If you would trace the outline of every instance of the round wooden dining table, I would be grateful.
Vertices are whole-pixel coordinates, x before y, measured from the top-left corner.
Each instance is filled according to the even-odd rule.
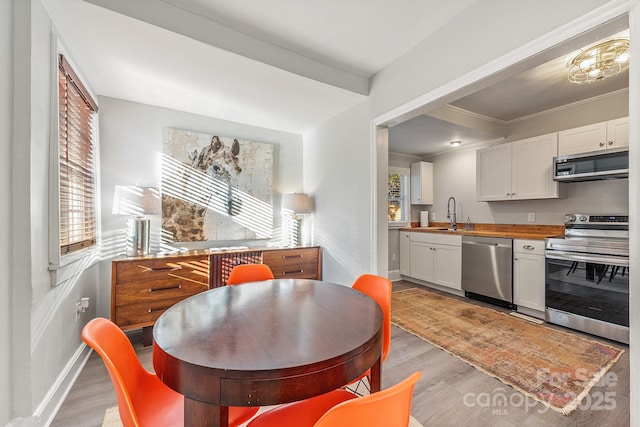
[[[349,287],[322,281],[294,279],[279,279],[216,288],[197,294],[174,305],[161,315],[153,328],[153,363],[156,374],[166,385],[185,396],[185,426],[228,426],[228,406],[267,406],[305,399],[327,392],[348,384],[371,368],[371,392],[379,391],[381,383],[381,359],[383,314],[377,303],[366,295]]]

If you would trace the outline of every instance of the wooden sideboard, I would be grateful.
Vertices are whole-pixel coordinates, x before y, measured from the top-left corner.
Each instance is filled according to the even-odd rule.
[[[263,263],[269,265],[276,278],[301,278],[322,280],[322,256],[320,246],[308,247],[261,249],[245,249],[234,251],[190,251],[177,254],[163,255],[156,254],[144,257],[113,259],[112,267],[111,320],[124,330],[143,329],[143,345],[151,344],[153,324],[162,313],[174,304],[190,296],[214,287],[225,286],[230,272],[235,265],[247,263]]]

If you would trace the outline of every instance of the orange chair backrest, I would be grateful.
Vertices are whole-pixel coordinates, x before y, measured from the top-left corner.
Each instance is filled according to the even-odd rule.
[[[381,276],[370,274],[364,274],[357,278],[352,287],[357,290],[366,294],[375,300],[381,308],[383,313],[383,334],[382,361],[386,360],[389,352],[391,335],[391,303],[392,285],[389,279]]]
[[[275,278],[269,266],[265,264],[241,264],[234,267],[231,272],[227,281],[228,285],[242,284],[248,282],[270,280]]]
[[[88,322],[82,330],[82,339],[100,355],[106,366],[116,392],[120,416],[124,426],[139,426],[140,422],[136,414],[133,399],[139,388],[143,387],[144,377],[148,372],[140,363],[130,342],[124,333],[110,320],[103,318],[95,318]]]
[[[313,427],[349,427],[356,426],[379,427],[407,427],[409,423],[413,389],[416,383],[421,376],[421,372],[414,372],[411,376],[394,386],[376,393],[343,402],[335,406],[328,411],[315,423]]]

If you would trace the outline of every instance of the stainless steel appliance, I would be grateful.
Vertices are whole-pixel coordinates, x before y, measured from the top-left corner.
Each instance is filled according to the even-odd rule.
[[[611,149],[599,151],[577,154],[566,155],[554,157],[554,180],[564,182],[589,181],[596,180],[628,178],[629,161],[627,148]]]
[[[565,235],[546,239],[545,252],[546,263],[545,298],[547,321],[567,327],[625,343],[629,343],[629,236],[627,215],[609,215],[567,214],[565,218]]]
[[[474,236],[462,236],[462,288],[467,296],[480,299],[491,298],[495,302],[501,302],[510,307],[513,307],[512,262],[513,257],[512,252],[513,243],[512,239]]]

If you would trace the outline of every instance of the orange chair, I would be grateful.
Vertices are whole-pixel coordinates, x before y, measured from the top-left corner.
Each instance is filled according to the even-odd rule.
[[[269,266],[264,264],[241,264],[234,267],[231,272],[227,281],[227,285],[235,285],[248,282],[270,280],[275,278]]]
[[[278,406],[258,415],[247,424],[247,427],[271,427],[280,426],[311,427],[330,409],[340,403],[358,397],[354,394],[342,389],[337,389],[325,394],[317,396],[307,399]]]
[[[115,389],[120,416],[124,427],[139,427],[182,426],[184,419],[184,396],[174,391],[163,383],[156,375],[146,370],[140,363],[130,342],[124,333],[112,322],[104,318],[95,318],[86,324],[82,331],[82,339],[100,355],[106,366]],[[260,409],[253,407],[230,407],[229,412],[229,426],[238,426],[252,417]]]
[[[370,427],[407,427],[409,423],[413,389],[416,383],[421,376],[421,372],[416,372],[397,385],[373,394],[341,403],[333,407],[320,418],[314,427],[344,427],[358,425]]]
[[[382,361],[384,362],[388,356],[390,347],[391,331],[391,303],[392,285],[389,279],[381,276],[370,274],[364,274],[357,278],[352,287],[354,289],[366,294],[376,301],[381,308],[383,313],[383,332]],[[358,383],[353,390],[356,394],[359,394],[358,389],[364,377],[370,377],[370,369],[358,379],[351,384]]]
[[[343,390],[336,390],[324,395],[314,397],[309,399],[280,406],[258,415],[248,423],[247,427],[264,427],[285,426],[308,427],[341,427],[345,426],[390,427],[406,427],[409,423],[412,393],[415,384],[421,376],[421,372],[416,372],[400,383],[386,390],[363,397],[357,398],[352,394]]]

